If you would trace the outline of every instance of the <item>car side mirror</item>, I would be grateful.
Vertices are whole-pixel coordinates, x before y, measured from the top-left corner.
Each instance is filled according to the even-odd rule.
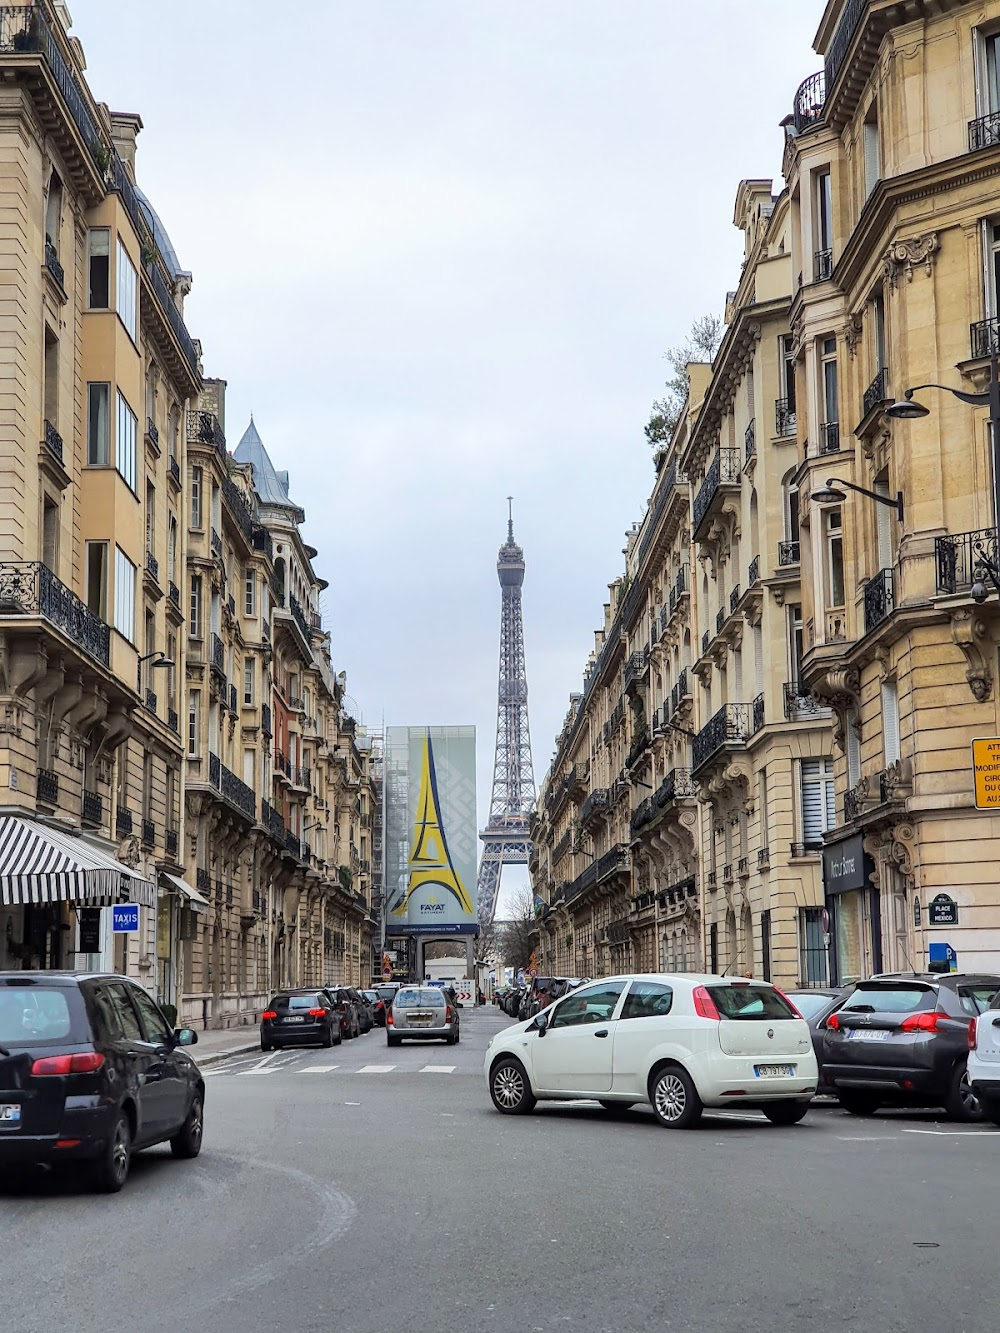
[[[191,1046],[198,1043],[198,1032],[190,1028],[175,1029],[174,1036],[176,1046]]]
[[[542,1009],[535,1017],[534,1022],[534,1026],[540,1037],[544,1037],[549,1023],[549,1018],[547,1012]]]

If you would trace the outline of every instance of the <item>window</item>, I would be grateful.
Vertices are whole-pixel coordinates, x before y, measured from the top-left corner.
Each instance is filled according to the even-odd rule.
[[[106,310],[109,306],[110,294],[109,272],[110,234],[108,228],[91,229],[88,235],[88,303],[90,308]]]
[[[46,495],[43,502],[42,541],[42,561],[51,571],[56,572],[58,568],[59,525],[59,507],[56,501]]]
[[[174,707],[176,691],[176,664],[178,659],[176,634],[170,632],[167,636],[166,652],[168,658],[174,665],[166,669],[167,681],[167,694],[170,705]]]
[[[255,660],[248,656],[244,661],[244,676],[243,697],[244,705],[253,706],[255,699]]]
[[[60,420],[59,407],[59,342],[57,336],[46,323],[44,333],[44,356],[43,375],[44,411],[45,419],[53,426],[57,428]]]
[[[787,403],[788,413],[794,413],[796,404],[795,395],[795,365],[793,349],[793,338],[789,335],[782,335],[779,340],[780,346],[782,387],[783,393]]]
[[[826,552],[826,585],[827,603],[829,607],[844,607],[845,601],[842,514],[841,509],[826,510],[824,525]]]
[[[108,587],[108,542],[97,542],[86,543],[87,567],[87,604],[90,611],[103,621],[107,621]]]
[[[873,297],[871,301],[873,321],[873,355],[877,372],[887,368],[887,358],[884,293],[880,289]]]
[[[147,420],[155,425],[156,411],[156,379],[157,373],[155,363],[151,361],[147,367],[145,386],[145,408]]]
[[[801,665],[804,647],[802,612],[800,605],[793,605],[788,608],[789,653],[791,674],[790,678],[795,682],[801,678]]]
[[[857,708],[851,708],[846,711],[845,720],[848,785],[853,789],[861,779],[861,749],[860,724]]]
[[[63,188],[61,180],[57,172],[53,171],[50,177],[46,201],[46,216],[45,221],[46,239],[55,249],[58,256],[60,243],[63,206]]]
[[[245,615],[248,617],[256,617],[256,576],[254,570],[247,570],[245,580]]]
[[[113,1016],[113,1030],[126,1041],[142,1041],[143,1037],[135,1011],[129,1001],[125,986],[119,983],[107,984],[103,989],[110,1012]]]
[[[243,751],[243,781],[248,787],[255,788],[255,754],[253,749],[248,748]]]
[[[762,970],[763,980],[771,981],[771,909],[766,909],[761,912]]]
[[[832,269],[832,195],[830,170],[827,168],[816,173],[815,178],[815,248],[814,281],[821,281],[829,277]]]
[[[835,337],[822,339],[821,350],[822,398],[823,412],[824,425],[839,423],[837,344]],[[839,445],[839,439],[836,445],[826,437],[822,442],[825,451],[833,452]]]
[[[881,176],[878,112],[877,102],[873,102],[863,126],[864,172],[864,189],[866,198],[870,195]]]
[[[120,238],[117,243],[117,311],[125,327],[133,341],[137,341],[136,315],[137,311],[137,273]]]
[[[115,590],[115,607],[114,628],[132,643],[135,639],[135,605],[136,567],[116,545]]]
[[[799,1016],[782,994],[774,988],[757,984],[734,983],[727,985],[719,984],[706,987],[708,994],[714,1002],[722,1018],[731,1021],[778,1020],[797,1020]]]
[[[652,981],[634,981],[630,987],[621,1015],[622,1020],[664,1016],[671,1011],[673,993],[670,986]]]
[[[787,541],[796,543],[800,541],[799,526],[799,496],[797,483],[790,478],[794,476],[794,471],[786,480],[784,486],[784,519]]]
[[[823,909],[819,907],[800,908],[799,917],[800,979],[804,986],[828,986],[827,950],[822,917]]]
[[[129,994],[139,1013],[147,1042],[158,1045],[172,1041],[172,1030],[146,991],[137,986],[130,986]]]
[[[624,986],[624,981],[618,980],[574,992],[554,1008],[550,1025],[553,1029],[607,1021],[613,1013]]]
[[[191,516],[190,525],[192,529],[200,529],[203,523],[202,508],[203,478],[203,468],[195,467],[192,472],[190,497],[191,501]]]
[[[147,481],[146,490],[145,531],[146,551],[153,553],[155,546],[155,487]]]
[[[1000,72],[998,72],[998,45],[1000,45],[1000,32],[987,35],[978,34],[979,40],[977,44],[977,104],[980,115],[989,115],[1000,111]]]
[[[106,383],[89,383],[87,387],[88,391],[88,445],[87,462],[89,466],[107,466],[110,460],[109,453],[109,411],[110,385]]]
[[[153,756],[149,750],[145,750],[143,754],[142,787],[142,809],[144,818],[150,818],[151,814],[153,777],[152,770]]]
[[[137,418],[119,389],[117,398],[116,470],[133,492],[137,492]]]
[[[199,754],[200,706],[200,691],[194,690],[189,692],[188,723],[188,754],[192,756]]]
[[[882,682],[881,691],[884,758],[887,767],[900,759],[898,693],[896,680]]]
[[[190,588],[190,600],[189,633],[190,637],[196,639],[202,638],[202,576],[192,574]]]
[[[802,842],[805,848],[814,849],[822,846],[822,834],[835,827],[835,800],[832,761],[828,758],[816,759],[805,759],[800,762],[802,818]]]
[[[176,517],[171,514],[168,521],[168,575],[170,582],[176,583],[176,564],[178,527]]]

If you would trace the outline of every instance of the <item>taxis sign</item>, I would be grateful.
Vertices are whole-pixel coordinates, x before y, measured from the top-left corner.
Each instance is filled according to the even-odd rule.
[[[976,809],[1000,810],[1000,738],[981,738],[972,740],[972,754]]]

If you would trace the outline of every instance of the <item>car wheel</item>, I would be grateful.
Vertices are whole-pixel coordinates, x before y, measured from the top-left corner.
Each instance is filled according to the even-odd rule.
[[[460,1040],[460,1029],[456,1029],[454,1036],[454,1044],[459,1044]]]
[[[326,1049],[332,1047],[333,1043],[333,1037],[332,1028],[328,1027],[324,1034],[322,1041],[322,1047]]]
[[[599,1099],[599,1103],[601,1107],[610,1113],[619,1113],[629,1111],[635,1103],[629,1102],[630,1103]]]
[[[536,1099],[532,1093],[526,1072],[520,1062],[511,1057],[502,1059],[495,1064],[490,1075],[490,1090],[492,1101],[499,1112],[510,1115],[531,1113],[536,1104]]]
[[[399,1037],[393,1034],[387,1034],[387,1045],[390,1047],[395,1047],[399,1045],[401,1040]]]
[[[170,1148],[174,1157],[180,1159],[192,1159],[198,1156],[201,1149],[203,1133],[203,1102],[202,1095],[196,1091],[183,1126],[170,1141]]]
[[[945,1104],[945,1109],[949,1119],[960,1122],[973,1122],[983,1120],[983,1110],[971,1084],[965,1063],[960,1063],[953,1071]]]
[[[340,1046],[342,1043],[342,1035],[338,1026],[336,1033],[336,1035],[332,1035],[332,1039],[333,1045]]]
[[[841,1107],[850,1114],[857,1116],[870,1116],[875,1114],[879,1108],[880,1104],[877,1098],[867,1093],[860,1092],[838,1091],[837,1094]]]
[[[690,1128],[697,1124],[702,1115],[703,1105],[692,1080],[687,1072],[679,1066],[669,1066],[659,1072],[652,1084],[651,1101],[655,1114],[662,1124],[671,1128]]]
[[[809,1108],[808,1103],[796,1102],[778,1102],[762,1108],[765,1116],[773,1125],[792,1125],[802,1121]]]
[[[260,1041],[260,1048],[262,1052],[270,1052],[273,1048],[271,1042],[266,1040],[262,1037]]]
[[[130,1169],[132,1136],[128,1117],[123,1110],[118,1115],[107,1143],[91,1168],[91,1178],[95,1189],[104,1193],[118,1193],[124,1185]]]

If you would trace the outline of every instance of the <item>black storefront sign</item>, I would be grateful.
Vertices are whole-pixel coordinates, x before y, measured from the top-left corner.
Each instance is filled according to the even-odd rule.
[[[864,851],[861,834],[857,834],[836,844],[824,846],[822,853],[824,886],[827,897],[841,893],[866,889],[869,885],[868,874],[870,867],[868,857]]]
[[[79,953],[95,953],[100,951],[101,919],[101,908],[83,908],[78,910],[79,938]]]
[[[944,892],[935,896],[928,905],[928,924],[932,926],[953,925],[958,923],[958,907],[957,902]]]

